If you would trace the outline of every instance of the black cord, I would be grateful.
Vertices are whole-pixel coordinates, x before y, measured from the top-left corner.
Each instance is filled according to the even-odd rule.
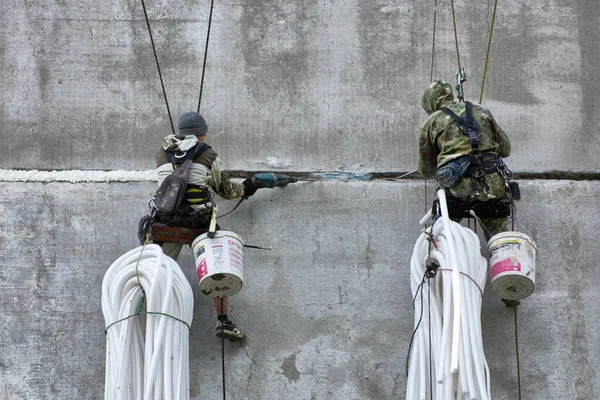
[[[246,197],[242,197],[232,210],[222,215],[218,216],[217,215],[217,219],[228,215],[235,211],[241,204],[245,198]]]
[[[431,327],[431,281],[432,280],[428,279],[428,316],[429,338],[429,371],[430,395],[430,399],[433,399],[433,390],[432,367],[432,350]]]
[[[208,25],[206,41],[205,46],[205,51],[203,63],[203,67],[202,71],[200,88],[199,95],[197,110],[198,114],[200,112],[200,108],[202,96],[204,79],[206,67],[208,53],[208,49],[210,33],[212,21],[212,17],[214,4],[214,0],[211,0],[211,5],[210,9]]]
[[[424,275],[422,280],[416,291],[415,295],[413,298],[413,309],[414,309],[416,298],[420,290],[421,293],[421,311],[419,319],[417,324],[413,331],[409,344],[409,348],[408,349],[405,369],[407,378],[409,374],[409,364],[412,347],[414,340],[414,338],[422,320],[423,314],[423,292],[422,287],[425,281],[426,276]]]
[[[173,133],[175,136],[175,131],[169,105],[165,88],[159,64],[159,62],[154,42],[149,21],[145,4],[144,0],[141,0],[142,5],[144,14],[151,43],[158,72],[161,85],[166,106],[171,127]]]
[[[221,337],[222,369],[222,378],[223,396],[223,400],[226,400],[226,392],[225,371],[225,363],[224,342],[224,326],[225,321],[222,321],[221,330]],[[224,313],[223,307],[224,305],[224,299],[225,298],[221,297],[221,313]]]

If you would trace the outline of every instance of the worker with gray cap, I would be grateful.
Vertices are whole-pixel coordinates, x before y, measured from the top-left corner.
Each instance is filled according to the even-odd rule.
[[[251,179],[247,179],[241,183],[233,181],[222,171],[222,162],[215,151],[204,142],[208,129],[206,121],[198,112],[186,112],[180,117],[178,125],[179,135],[171,134],[164,138],[162,147],[155,155],[159,185],[180,166],[188,159],[193,160],[188,172],[187,184],[184,198],[175,214],[158,214],[159,220],[168,223],[173,226],[194,229],[201,229],[208,228],[213,208],[213,191],[224,199],[246,198],[253,195],[258,189]],[[227,298],[215,298],[214,302],[218,317],[216,328],[218,337],[234,341],[244,340],[246,336],[229,318],[227,311]],[[163,242],[162,247],[165,254],[176,260],[179,255],[183,245],[179,243]]]

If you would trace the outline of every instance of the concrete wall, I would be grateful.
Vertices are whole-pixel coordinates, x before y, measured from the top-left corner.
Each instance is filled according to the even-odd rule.
[[[170,128],[140,2],[132,0],[18,2],[11,0],[0,3],[0,132],[3,144],[0,150],[0,303],[0,399],[95,399],[103,397],[105,351],[100,296],[102,278],[111,261],[137,245],[134,229],[156,187],[150,179],[115,181],[113,171],[151,170],[154,151]],[[408,266],[413,244],[421,231],[418,222],[436,187],[418,180],[349,179],[297,184],[282,190],[261,191],[220,224],[253,244],[273,246],[273,251],[246,250],[245,289],[231,300],[234,317],[250,337],[244,344],[226,344],[229,399],[403,399],[406,382],[404,364],[413,322]],[[202,108],[210,129],[208,141],[223,157],[226,169],[341,173],[351,176],[372,172],[399,173],[414,170],[416,162],[416,129],[424,116],[419,99],[430,78],[433,13],[432,2],[335,0],[292,2],[257,0],[248,3],[228,0],[215,3]],[[531,231],[538,243],[537,291],[519,307],[523,399],[596,399],[600,392],[600,361],[596,262],[600,253],[595,243],[600,141],[596,87],[600,82],[598,46],[600,7],[596,2],[505,0],[499,4],[484,100],[513,141],[513,155],[507,160],[515,172],[527,172],[530,179],[521,181],[523,199],[518,205],[518,220]],[[146,2],[173,117],[196,108],[210,2],[194,0]],[[178,260],[196,291],[190,363],[193,399],[221,399],[220,342],[214,336],[214,311],[210,301],[196,290],[192,253],[187,249]],[[491,369],[493,399],[517,399],[512,315],[486,288],[483,310],[484,344]],[[461,58],[469,72],[466,95],[477,102],[493,2],[455,1]],[[452,81],[456,62],[449,2],[438,2],[434,76]],[[96,170],[107,182],[85,182],[13,171],[15,170]],[[569,176],[579,179],[585,174],[588,180],[540,179]]]

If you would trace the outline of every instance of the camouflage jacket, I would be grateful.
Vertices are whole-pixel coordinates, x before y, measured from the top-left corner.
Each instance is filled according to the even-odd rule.
[[[448,115],[439,109],[445,106],[460,117],[464,117],[466,113],[465,103],[454,103],[453,89],[451,85],[443,81],[438,80],[431,83],[423,95],[421,102],[422,107],[430,115],[419,129],[419,170],[427,177],[435,175],[437,169],[452,160],[471,153],[472,149],[468,136],[461,131],[457,123]],[[502,157],[508,157],[511,149],[509,139],[495,121],[490,111],[482,106],[473,104],[473,116],[479,128],[478,132],[479,148],[480,152],[493,152]],[[504,179],[497,173],[490,173],[485,175],[484,180],[476,180],[469,177],[464,177],[455,185],[449,188],[452,195],[459,198],[484,201],[506,198],[506,188]]]
[[[419,170],[426,176],[433,176],[438,168],[447,162],[471,152],[471,146],[468,136],[460,130],[457,123],[448,115],[438,109],[438,110],[430,114],[420,128],[419,133]],[[503,157],[509,157],[511,148],[509,139],[493,118],[491,112],[482,106],[473,104],[473,115],[479,128],[478,137],[480,142],[479,147],[480,152],[491,151]],[[439,107],[445,106],[461,117],[465,117],[465,106],[463,102],[452,104],[443,104]]]

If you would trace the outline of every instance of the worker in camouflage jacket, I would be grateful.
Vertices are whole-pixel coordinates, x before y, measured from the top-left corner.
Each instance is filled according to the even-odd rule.
[[[444,111],[444,107],[463,119],[466,115],[465,102],[455,102],[451,84],[441,81],[436,81],[429,85],[422,98],[422,107],[429,115],[419,129],[419,170],[427,177],[435,176],[441,186],[446,188],[446,194],[455,198],[466,207],[478,203],[511,202],[507,184],[507,174],[510,174],[501,158],[510,156],[511,147],[509,139],[496,122],[490,111],[481,105],[472,104],[472,113],[477,126],[478,151],[482,162],[482,174],[472,174],[471,155],[473,148],[469,136],[463,132],[453,117]],[[506,217],[481,219],[484,226],[484,233],[488,241],[491,236],[504,230]],[[454,219],[460,222],[460,217]]]
[[[222,161],[214,150],[204,142],[208,128],[204,118],[196,112],[187,112],[180,117],[178,126],[179,130],[179,135],[170,134],[164,138],[162,146],[155,155],[159,188],[162,183],[175,169],[178,162],[188,155],[193,161],[189,169],[185,197],[180,208],[185,207],[185,211],[174,222],[172,215],[158,215],[160,220],[169,222],[174,225],[194,229],[208,229],[213,208],[211,189],[223,199],[233,199],[252,196],[257,190],[250,179],[240,183],[231,180],[222,170]],[[216,333],[219,338],[223,337],[231,341],[244,340],[246,336],[229,318],[227,314],[227,298],[215,298],[214,302],[218,317]],[[183,245],[179,243],[162,242],[163,253],[177,260]]]

